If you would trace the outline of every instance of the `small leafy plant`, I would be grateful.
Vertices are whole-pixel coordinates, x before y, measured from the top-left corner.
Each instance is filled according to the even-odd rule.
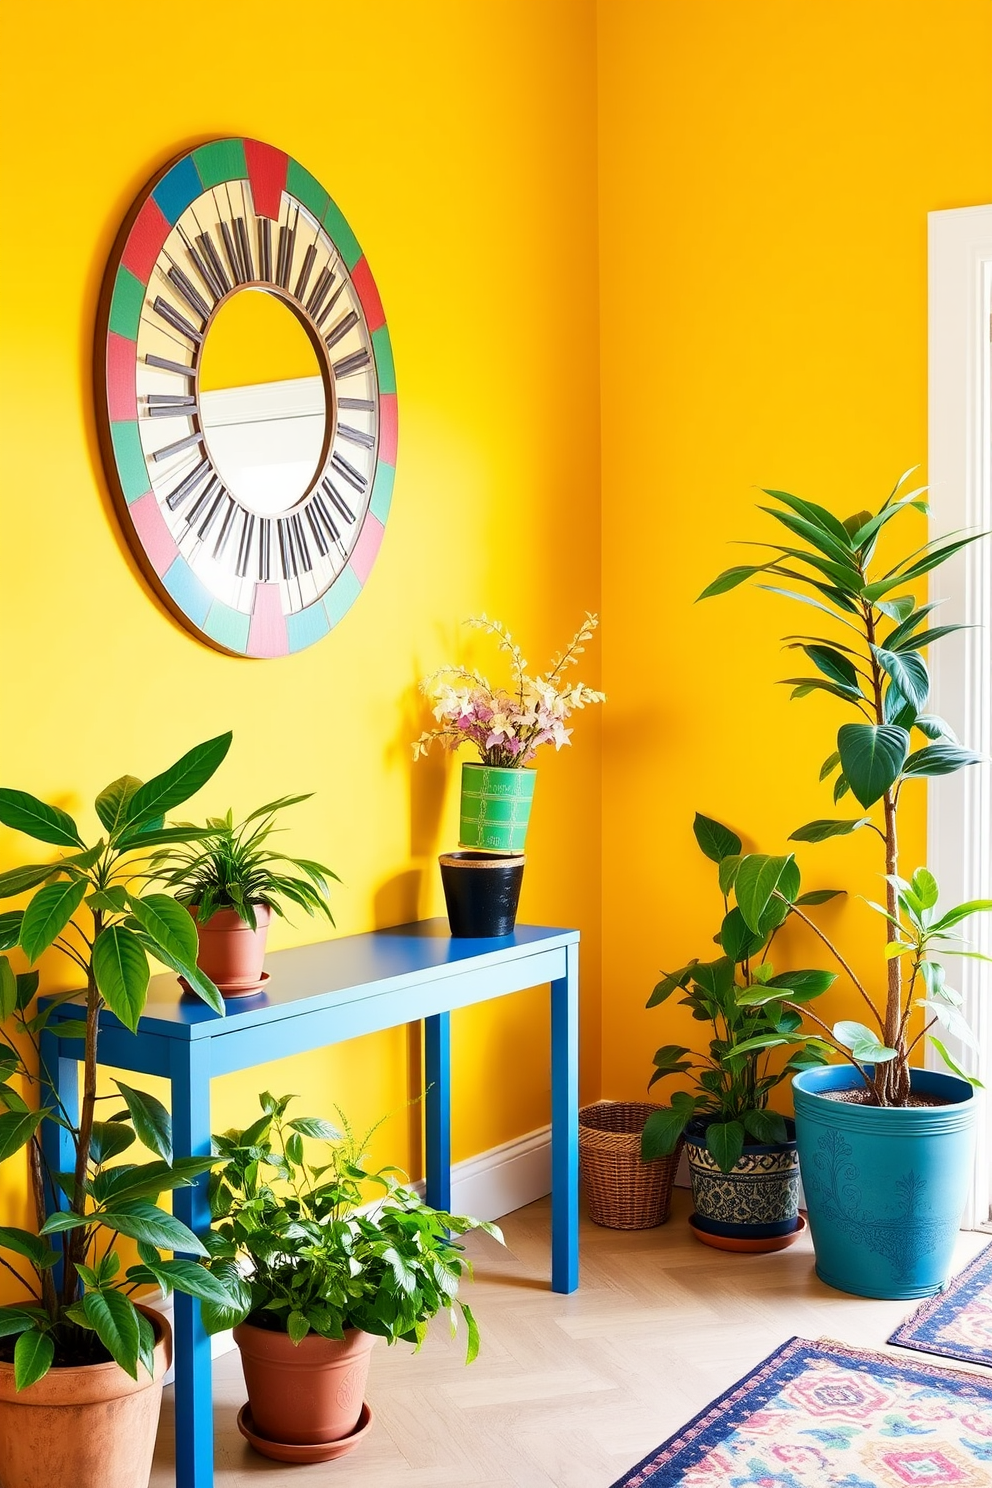
[[[741,1158],[748,1140],[767,1145],[787,1141],[786,1120],[767,1106],[770,1092],[792,1072],[826,1062],[824,1048],[811,1040],[780,1069],[769,1068],[768,1051],[791,1043],[803,1020],[795,1006],[825,991],[836,978],[834,973],[815,969],[775,972],[769,956],[774,939],[792,913],[804,918],[803,907],[822,903],[838,894],[835,889],[800,893],[800,875],[793,859],[787,884],[793,899],[771,899],[754,930],[748,925],[738,904],[730,902],[742,847],[741,838],[729,828],[697,813],[693,830],[703,854],[717,864],[725,912],[716,940],[724,954],[710,962],[694,959],[658,982],[646,1006],[660,1006],[679,989],[686,994],[678,1000],[698,1021],[711,1023],[713,1032],[706,1057],[698,1058],[686,1047],[666,1044],[656,1052],[649,1089],[661,1078],[693,1071],[698,1090],[675,1092],[668,1108],[650,1113],[642,1134],[642,1156],[648,1160],[673,1153],[690,1122],[704,1122],[707,1148],[722,1172],[729,1172]]]
[[[784,640],[812,664],[812,674],[785,679],[796,699],[821,691],[855,712],[857,720],[843,724],[820,770],[821,782],[834,777],[833,802],[852,796],[862,810],[859,816],[819,818],[795,829],[790,840],[813,843],[865,829],[879,837],[883,853],[887,934],[885,991],[876,997],[863,985],[830,941],[826,942],[864,1000],[871,1022],[835,1024],[833,1047],[856,1066],[878,1106],[904,1106],[911,1100],[910,1054],[921,1039],[910,1026],[920,979],[927,989],[924,1030],[950,1069],[969,1080],[932,1030],[938,1025],[961,1036],[960,1000],[933,970],[926,949],[973,913],[992,909],[992,901],[974,901],[937,916],[934,877],[921,868],[908,883],[899,873],[898,808],[907,782],[947,775],[979,762],[982,757],[960,745],[946,721],[927,711],[930,678],[923,651],[963,626],[931,624],[934,603],[920,603],[914,591],[919,580],[986,533],[930,539],[879,573],[874,564],[877,542],[887,525],[912,510],[926,513],[925,486],[905,492],[908,470],[875,513],[863,509],[842,520],[819,505],[781,491],[765,491],[777,506],[761,508],[802,545],[766,543],[772,555],[760,563],[730,567],[706,588],[700,598],[719,595],[754,577],[761,587],[830,617],[828,635],[792,634]],[[739,902],[747,926],[754,931],[771,904],[789,904],[792,856],[745,858],[740,866],[750,890]],[[954,950],[953,937],[941,948]]]
[[[421,681],[421,690],[432,702],[434,715],[441,727],[423,733],[413,746],[414,760],[426,755],[435,739],[452,751],[465,742],[474,745],[483,764],[505,768],[521,768],[531,763],[541,745],[553,743],[556,750],[569,743],[572,730],[564,726],[574,710],[605,701],[605,695],[577,682],[568,683],[564,674],[577,663],[599,622],[591,613],[564,650],[552,659],[547,671],[535,678],[527,674],[528,663],[504,626],[483,616],[465,622],[496,637],[499,649],[510,658],[511,688],[493,687],[481,673],[458,666],[444,667]]]
[[[10,870],[0,876],[0,897],[11,898],[37,889],[26,908],[0,914],[0,950],[19,949],[31,964],[52,946],[71,960],[86,980],[86,1018],[51,1025],[57,1036],[83,1041],[83,1088],[78,1117],[61,1105],[41,1056],[40,1038],[56,1008],[79,993],[63,993],[32,1013],[39,972],[15,973],[6,954],[0,960],[0,1164],[26,1148],[38,1231],[0,1227],[0,1263],[25,1290],[22,1300],[0,1309],[0,1342],[13,1339],[15,1386],[21,1391],[45,1375],[50,1367],[114,1361],[136,1379],[139,1363],[152,1372],[153,1329],[130,1298],[135,1289],[153,1283],[218,1303],[229,1300],[222,1284],[194,1259],[163,1259],[162,1250],[207,1256],[203,1245],[186,1226],[155,1203],[161,1193],[189,1185],[218,1162],[217,1158],[173,1158],[170,1117],[159,1101],[117,1080],[118,1097],[97,1096],[97,1055],[100,1011],[105,1005],[133,1032],[144,1007],[149,979],[148,954],[185,976],[191,988],[219,1013],[224,1006],[216,987],[196,968],[197,934],[189,915],[166,895],[136,890],[152,853],[188,840],[196,831],[163,826],[163,815],[205,784],[228,753],[230,733],[200,745],[148,783],[126,775],[103,790],[94,803],[104,834],[88,847],[70,815],[20,790],[0,789],[0,822],[47,844],[71,849],[56,860]],[[50,1168],[41,1139],[43,1123],[58,1126],[73,1155],[68,1172]],[[115,1245],[118,1234],[135,1239],[142,1262],[123,1273]],[[39,1069],[42,1103],[34,1111],[9,1081],[37,1082]],[[150,1163],[113,1163],[138,1139],[156,1156]],[[8,1035],[13,1031],[33,1053],[37,1064],[31,1066]],[[98,1102],[109,1098],[119,1107],[97,1120]]]
[[[310,917],[318,913],[334,923],[328,902],[329,880],[340,881],[330,868],[310,859],[293,858],[272,849],[268,842],[276,828],[277,813],[311,797],[307,795],[287,796],[260,807],[236,826],[230,809],[224,818],[209,819],[204,829],[194,830],[190,842],[153,860],[153,875],[170,889],[175,899],[195,912],[198,923],[205,924],[217,910],[232,909],[255,930],[257,906],[263,905],[284,918],[283,900],[304,909]]]
[[[460,1245],[449,1237],[479,1228],[503,1243],[499,1229],[491,1223],[436,1211],[393,1177],[394,1169],[369,1170],[363,1152],[373,1132],[359,1138],[340,1111],[341,1129],[318,1117],[285,1117],[293,1097],[259,1096],[263,1114],[251,1127],[213,1138],[226,1167],[211,1179],[211,1203],[215,1224],[207,1240],[212,1274],[236,1297],[236,1305],[202,1307],[206,1329],[213,1333],[243,1323],[286,1333],[296,1345],[311,1332],[330,1339],[342,1339],[345,1328],[358,1328],[394,1343],[398,1338],[421,1346],[431,1319],[446,1311],[454,1337],[460,1312],[467,1326],[467,1363],[477,1356],[480,1335],[471,1310],[458,1295],[459,1283],[472,1270]],[[314,1165],[305,1160],[304,1138],[322,1142],[324,1160]],[[382,1200],[363,1208],[363,1184],[382,1190]]]

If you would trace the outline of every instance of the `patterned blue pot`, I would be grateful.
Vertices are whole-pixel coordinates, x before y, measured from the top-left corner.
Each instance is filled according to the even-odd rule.
[[[934,1107],[882,1108],[851,1104],[830,1099],[822,1092],[855,1088],[862,1083],[853,1068],[832,1066],[802,1072],[793,1078],[799,1159],[819,1278],[839,1290],[872,1298],[907,1299],[935,1295],[946,1283],[970,1179],[975,1109],[973,1087],[951,1075],[919,1069],[912,1070],[912,1090],[941,1097],[951,1103]]]
[[[706,1122],[694,1121],[687,1128],[685,1140],[695,1209],[694,1220],[696,1228],[716,1236],[752,1240],[771,1239],[795,1232],[798,1220],[799,1171],[793,1123],[789,1120],[790,1140],[783,1144],[748,1145],[739,1161],[729,1173],[723,1173],[706,1147]]]

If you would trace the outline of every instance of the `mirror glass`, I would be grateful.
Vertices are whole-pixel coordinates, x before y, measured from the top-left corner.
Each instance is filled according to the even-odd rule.
[[[230,492],[240,503],[263,517],[287,512],[309,491],[319,470],[327,416],[325,390],[317,354],[302,323],[286,302],[264,290],[245,288],[223,304],[207,332],[200,363],[198,401],[202,426],[214,466]]]

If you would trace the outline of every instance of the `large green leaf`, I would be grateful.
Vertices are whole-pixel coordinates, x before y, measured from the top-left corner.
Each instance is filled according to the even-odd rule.
[[[187,909],[166,894],[151,894],[140,897],[133,894],[130,898],[131,912],[146,933],[159,947],[168,951],[172,957],[184,964],[194,964],[198,953],[198,936],[192,917]]]
[[[834,836],[846,835],[870,823],[870,818],[864,817],[857,819],[818,819],[808,823],[792,832],[788,840],[816,843]]]
[[[132,1378],[137,1379],[139,1339],[138,1315],[133,1303],[122,1291],[111,1288],[105,1291],[89,1291],[83,1298],[83,1307],[88,1323],[115,1360]]]
[[[909,752],[909,736],[906,730],[890,724],[864,724],[844,724],[838,732],[837,741],[844,773],[854,795],[862,806],[867,807],[879,800],[898,778]]]
[[[720,943],[726,955],[735,963],[741,963],[754,954],[763,944],[764,938],[762,934],[751,929],[747,924],[740,909],[734,906],[724,918],[720,932]]]
[[[743,1113],[742,1120],[748,1134],[761,1143],[767,1145],[785,1143],[788,1139],[788,1132],[784,1117],[777,1112],[765,1109],[753,1109]]]
[[[887,1062],[898,1056],[896,1051],[884,1045],[875,1033],[865,1025],[852,1020],[841,1020],[833,1026],[832,1033],[837,1042],[850,1050],[854,1058],[862,1063],[869,1062],[874,1064]]]
[[[959,905],[946,912],[930,929],[938,931],[945,931],[960,923],[973,914],[992,910],[992,900],[976,899]]]
[[[760,929],[762,916],[787,868],[794,860],[791,855],[780,857],[753,854],[742,858],[735,882],[735,891],[737,902],[746,923],[754,932]]]
[[[713,820],[697,812],[694,819],[693,831],[700,848],[707,858],[719,863],[727,856],[740,853],[742,845],[741,840],[732,830]]]
[[[953,744],[937,742],[929,745],[909,755],[904,764],[902,774],[911,777],[930,777],[947,775],[967,766],[982,762],[983,756]]]
[[[60,1261],[60,1255],[41,1238],[32,1232],[12,1227],[0,1227],[0,1249],[6,1249],[25,1257],[39,1270],[49,1269]]]
[[[688,975],[696,964],[695,959],[676,972],[664,975],[654,988],[646,1006],[650,1008],[658,1005],[665,1001],[676,990],[687,985]]]
[[[741,565],[733,567],[724,571],[702,591],[698,598],[700,600],[722,594],[734,588],[756,573],[761,572],[768,568],[768,563],[759,565]]]
[[[874,654],[879,664],[891,679],[902,699],[911,703],[917,713],[924,707],[930,690],[930,678],[924,659],[914,650],[908,650],[901,653],[874,646]]]
[[[928,1042],[937,1052],[947,1067],[953,1073],[974,1087],[982,1088],[982,1082],[968,1072],[956,1061],[942,1042],[931,1033],[928,1037]]]
[[[149,1268],[166,1288],[173,1288],[220,1308],[231,1308],[233,1304],[232,1296],[225,1284],[201,1264],[187,1259],[173,1259],[147,1264]]]
[[[891,636],[888,640],[889,649],[894,651],[913,650],[920,650],[948,635],[971,627],[959,624],[951,624],[932,628],[904,638],[899,645],[893,645]]]
[[[184,978],[191,990],[195,993],[217,1013],[224,1015],[226,1008],[222,995],[210,979],[194,963],[185,963],[172,956],[168,949],[160,945],[143,931],[138,933],[138,937],[147,952]]]
[[[14,1353],[14,1373],[15,1391],[20,1392],[39,1380],[48,1372],[54,1357],[54,1342],[50,1334],[34,1329],[19,1334]]]
[[[231,1328],[245,1320],[252,1308],[252,1296],[249,1286],[241,1275],[234,1260],[216,1260],[211,1262],[211,1272],[220,1279],[231,1299],[226,1305],[217,1305],[207,1302],[201,1302],[200,1314],[206,1332],[211,1335]]]
[[[725,1122],[711,1121],[706,1132],[706,1148],[724,1174],[730,1172],[742,1156],[746,1131],[740,1121],[732,1120]]]
[[[228,732],[194,747],[169,769],[154,777],[135,791],[125,808],[123,825],[129,830],[151,821],[186,801],[210,779],[228,752],[233,736]]]
[[[797,1002],[808,1002],[827,991],[837,979],[836,973],[818,969],[804,969],[779,973],[771,977],[766,984],[766,987],[787,989],[789,1000]]]
[[[117,1087],[125,1101],[139,1140],[150,1150],[156,1152],[166,1163],[171,1163],[173,1154],[171,1118],[167,1109],[157,1098],[131,1087],[123,1082],[115,1080]]]
[[[37,840],[67,846],[82,847],[83,843],[75,823],[67,813],[56,807],[50,806],[27,792],[0,788],[0,822]]]
[[[845,890],[824,889],[808,891],[798,896],[794,902],[798,906],[815,906],[824,903],[845,893]]]
[[[92,1220],[137,1240],[162,1249],[177,1250],[206,1257],[207,1251],[195,1234],[181,1221],[146,1200],[132,1200],[114,1206],[113,1210],[94,1212]]]
[[[99,1121],[93,1123],[90,1153],[93,1163],[100,1164],[128,1149],[135,1142],[135,1134],[129,1125],[118,1121]]]
[[[654,1111],[649,1114],[642,1132],[641,1151],[642,1158],[647,1161],[674,1153],[689,1121],[695,1113],[696,1105],[695,1100],[685,1092],[673,1097],[671,1106]]]
[[[135,792],[141,787],[142,783],[138,778],[130,775],[124,775],[106,787],[96,798],[95,807],[102,824],[113,838],[120,831],[126,819],[128,805]]]
[[[59,863],[28,865],[10,870],[0,875],[0,898],[14,897],[33,888],[61,871]]]
[[[47,1110],[24,1112],[8,1112],[0,1116],[0,1164],[25,1146],[34,1134]]]
[[[17,1006],[17,980],[8,958],[0,955],[0,1024],[12,1016]]]
[[[81,878],[51,884],[39,889],[25,909],[20,934],[21,947],[30,962],[36,961],[61,933],[83,901],[89,887],[89,880]]]
[[[94,1183],[94,1194],[98,1201],[106,1206],[116,1207],[119,1203],[139,1198],[156,1199],[161,1193],[190,1185],[197,1177],[217,1166],[220,1159],[213,1157],[197,1158],[176,1158],[171,1164],[163,1160],[144,1164],[116,1166],[102,1173]]]
[[[326,1141],[337,1141],[341,1139],[341,1132],[329,1122],[321,1118],[309,1117],[300,1117],[290,1120],[287,1124],[292,1130],[304,1136]]]
[[[983,533],[977,533],[950,543],[930,553],[897,574],[866,586],[863,592],[865,598],[874,603],[892,590],[915,578],[919,577],[944,563],[957,552],[972,542],[987,535]]]
[[[163,827],[153,829],[145,828],[131,832],[119,839],[116,845],[121,852],[150,849],[162,845],[201,841],[217,836],[216,832],[210,828]]]
[[[23,1332],[35,1326],[36,1319],[32,1314],[15,1306],[0,1307],[0,1338],[10,1337]]]
[[[838,549],[846,558],[853,544],[849,533],[840,520],[826,508],[783,491],[763,488],[763,493],[788,506],[797,514],[834,539]]]
[[[0,914],[0,951],[4,951],[14,948],[18,944],[23,916],[23,911],[18,910]]]
[[[98,988],[107,1004],[124,1025],[134,1032],[145,1004],[150,973],[145,949],[133,932],[121,925],[112,925],[102,931],[94,943],[92,959],[93,969]]]
[[[829,646],[818,644],[805,644],[800,647],[819,670],[832,681],[848,690],[859,691],[859,680],[857,671],[854,665],[841,651]]]

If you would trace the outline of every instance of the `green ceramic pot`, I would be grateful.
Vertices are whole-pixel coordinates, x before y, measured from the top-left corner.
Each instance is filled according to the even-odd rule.
[[[462,763],[459,846],[495,852],[520,853],[524,848],[536,778],[535,772],[527,768],[512,769],[495,767],[474,763]]]

